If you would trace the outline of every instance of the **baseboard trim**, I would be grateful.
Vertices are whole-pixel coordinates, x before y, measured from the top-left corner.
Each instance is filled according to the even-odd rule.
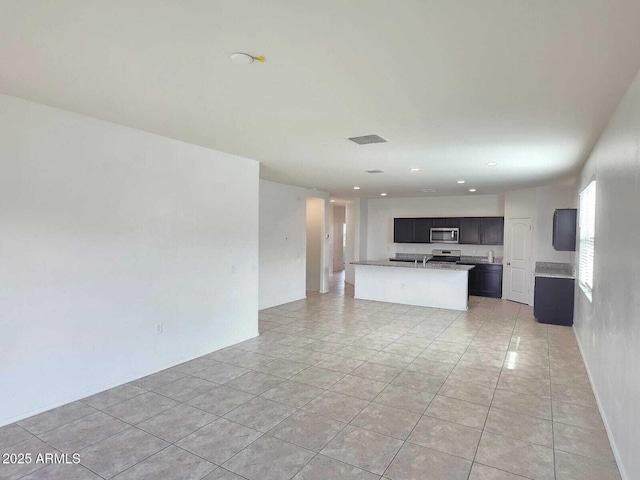
[[[611,433],[610,427],[597,391],[582,347],[578,333],[574,324],[572,327],[583,361],[596,402],[598,409],[603,420],[604,425],[622,480],[631,480],[631,478],[627,475],[615,442],[615,439]]]

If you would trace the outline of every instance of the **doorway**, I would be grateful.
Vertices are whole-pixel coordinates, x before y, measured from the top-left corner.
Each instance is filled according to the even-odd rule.
[[[531,263],[532,237],[532,220],[530,216],[525,218],[507,218],[507,232],[505,257],[505,282],[504,295],[506,299],[526,304],[531,304],[531,298],[532,268]]]

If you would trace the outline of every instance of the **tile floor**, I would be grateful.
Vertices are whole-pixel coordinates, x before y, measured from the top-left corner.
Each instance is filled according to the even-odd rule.
[[[604,480],[620,478],[571,328],[536,324],[531,308],[506,301],[473,297],[466,313],[356,300],[337,275],[330,295],[309,294],[307,299],[259,312],[261,336],[0,429],[0,453],[39,452],[80,453],[79,465],[0,465],[0,479],[129,480],[139,479],[360,480],[388,479],[393,480]]]

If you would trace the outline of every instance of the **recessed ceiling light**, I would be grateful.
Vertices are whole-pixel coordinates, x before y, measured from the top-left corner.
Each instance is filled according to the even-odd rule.
[[[358,190],[361,188],[358,186],[354,186],[353,188],[354,190]]]
[[[421,169],[417,168],[411,168],[410,171],[415,172],[419,171]]]
[[[470,192],[476,192],[476,189],[474,188],[469,189]]]
[[[485,164],[488,166],[497,166],[497,162],[489,162]]]
[[[382,193],[379,195],[384,196],[388,195],[386,194],[388,193]]]
[[[457,183],[460,184],[464,184],[465,182],[465,180],[458,180]]]
[[[331,199],[330,202],[333,203],[336,201],[333,199]]]

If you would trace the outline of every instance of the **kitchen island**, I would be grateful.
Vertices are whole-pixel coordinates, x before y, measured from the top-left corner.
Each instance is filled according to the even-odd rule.
[[[355,268],[355,298],[420,306],[466,311],[468,307],[468,272],[475,267],[470,265],[427,263],[418,262],[417,264],[384,260],[351,262]]]

